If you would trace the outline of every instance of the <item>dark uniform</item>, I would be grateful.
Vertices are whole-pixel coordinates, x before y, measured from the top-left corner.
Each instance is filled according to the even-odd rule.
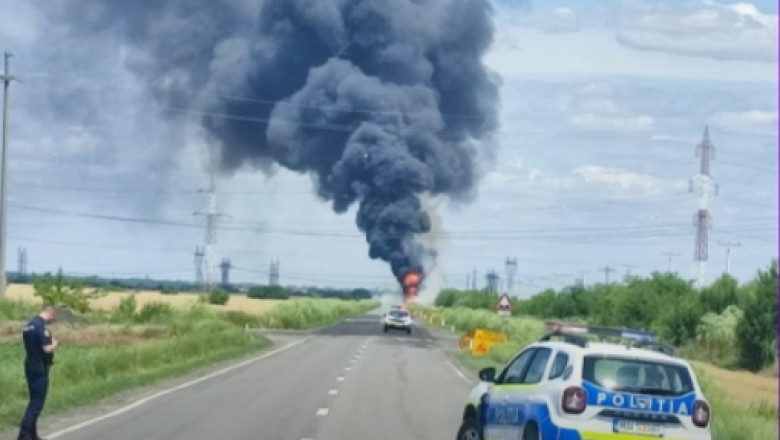
[[[21,423],[19,436],[19,440],[35,440],[39,439],[37,431],[37,421],[43,409],[48,390],[49,376],[49,370],[53,363],[54,353],[46,353],[42,347],[52,344],[52,338],[43,318],[36,316],[28,323],[23,332],[23,337],[26,353],[26,357],[24,365],[30,400]]]

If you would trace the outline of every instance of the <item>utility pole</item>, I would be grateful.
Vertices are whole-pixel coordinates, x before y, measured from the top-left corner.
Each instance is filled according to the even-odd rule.
[[[609,275],[611,272],[615,272],[615,269],[612,268],[608,266],[604,267],[599,269],[599,270],[604,272],[605,274],[605,284],[609,285]]]
[[[726,275],[730,275],[731,252],[731,248],[734,247],[739,247],[741,246],[741,242],[719,242],[719,244],[726,247]]]
[[[663,255],[667,256],[668,260],[667,272],[671,273],[672,272],[671,268],[672,266],[672,258],[681,255],[680,253],[672,252],[664,252]]]
[[[2,157],[0,184],[0,287],[0,299],[4,298],[7,284],[6,259],[6,241],[7,219],[7,200],[8,182],[7,169],[8,147],[8,105],[10,86],[11,81],[16,79],[10,72],[10,59],[14,55],[6,51],[4,55],[4,74],[1,76],[4,83],[3,118]]]
[[[511,259],[507,257],[505,264],[507,276],[507,283],[506,290],[509,295],[512,296],[514,295],[514,278],[516,274],[518,269],[516,257]]]
[[[626,269],[625,279],[630,279],[631,275],[631,270],[636,267],[638,267],[635,265],[629,264],[625,264],[623,265]]]

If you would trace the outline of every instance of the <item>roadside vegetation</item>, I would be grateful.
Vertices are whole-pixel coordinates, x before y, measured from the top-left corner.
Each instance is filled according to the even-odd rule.
[[[247,332],[244,326],[304,329],[332,324],[350,316],[368,311],[378,306],[378,302],[373,300],[312,299],[308,298],[285,302],[243,298],[258,303],[269,302],[273,305],[258,312],[231,310],[225,307],[237,297],[217,288],[188,302],[169,302],[167,297],[180,295],[168,293],[157,300],[138,301],[140,294],[109,292],[102,289],[85,289],[58,274],[36,278],[34,297],[0,300],[0,428],[0,432],[15,428],[28,401],[23,369],[24,350],[20,338],[20,331],[25,322],[37,313],[43,301],[58,307],[58,321],[50,326],[51,332],[63,342],[55,357],[55,364],[51,371],[51,387],[44,415],[63,411],[78,406],[94,402],[122,391],[187,373],[214,363],[253,353],[269,345],[270,341],[255,332]],[[109,307],[105,306],[108,295],[116,295]]]
[[[724,276],[700,291],[675,275],[655,273],[649,278],[629,278],[622,283],[587,287],[571,287],[558,291],[548,289],[526,300],[513,300],[513,316],[503,319],[494,312],[499,295],[477,291],[444,290],[439,294],[433,307],[413,305],[412,309],[418,321],[463,333],[479,328],[498,331],[503,327],[508,337],[508,342],[493,345],[486,357],[474,357],[466,349],[459,354],[460,361],[475,371],[485,366],[502,366],[524,346],[545,333],[544,320],[556,320],[650,330],[656,332],[661,340],[677,347],[681,356],[692,360],[706,393],[713,405],[713,431],[715,440],[747,440],[778,438],[777,417],[777,262],[773,260],[767,269],[759,271],[752,281],[740,286],[732,277]]]

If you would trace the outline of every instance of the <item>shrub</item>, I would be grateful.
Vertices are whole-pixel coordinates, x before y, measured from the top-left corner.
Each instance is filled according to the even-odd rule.
[[[221,288],[213,288],[209,293],[208,300],[209,304],[222,305],[226,304],[229,300],[230,295],[227,291]]]

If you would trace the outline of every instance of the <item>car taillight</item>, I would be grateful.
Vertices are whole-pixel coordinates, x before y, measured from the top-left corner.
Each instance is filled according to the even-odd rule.
[[[580,387],[570,387],[565,389],[562,396],[562,408],[566,413],[575,414],[580,414],[585,410],[587,397],[586,391]]]
[[[699,427],[705,427],[709,424],[710,418],[710,408],[707,402],[700,400],[696,400],[693,405],[692,420],[695,425]]]

